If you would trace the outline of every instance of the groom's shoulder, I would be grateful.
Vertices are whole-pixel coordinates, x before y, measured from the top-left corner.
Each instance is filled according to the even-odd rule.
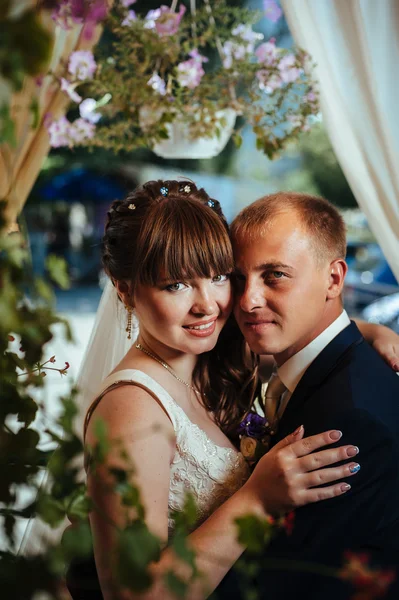
[[[376,389],[381,390],[385,388],[399,393],[399,377],[378,353],[374,349],[374,348],[361,337],[360,343],[352,344],[337,362],[327,378],[329,385],[334,384],[338,386],[345,382],[349,385],[351,390],[355,390],[360,389],[368,394],[374,393]]]
[[[321,405],[328,406],[328,412],[336,413],[350,409],[366,410],[370,415],[381,416],[386,414],[387,418],[392,415],[394,422],[399,423],[399,377],[385,362],[380,355],[363,339],[361,342],[350,347],[330,369],[319,386],[315,387],[311,393],[314,403]]]

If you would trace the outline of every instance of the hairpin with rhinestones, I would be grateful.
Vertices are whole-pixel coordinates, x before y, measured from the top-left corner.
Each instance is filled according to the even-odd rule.
[[[133,210],[137,209],[136,208],[136,205],[132,203],[128,205],[128,209]]]
[[[165,198],[168,194],[168,190],[169,191],[167,187],[163,186],[160,188],[160,192]]]
[[[215,202],[211,199],[210,199],[207,201],[207,205],[212,208],[215,206]]]
[[[179,189],[180,194],[182,192],[184,192],[188,194],[191,192],[191,188],[190,185],[186,184],[188,185],[183,186],[182,185]]]

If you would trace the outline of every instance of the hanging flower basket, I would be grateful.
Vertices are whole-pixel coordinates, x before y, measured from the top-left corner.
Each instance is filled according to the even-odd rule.
[[[236,120],[236,112],[232,109],[225,109],[218,112],[216,115],[223,125],[220,129],[220,134],[212,137],[201,137],[194,139],[190,137],[189,132],[185,124],[177,118],[173,122],[166,125],[166,128],[169,138],[158,143],[154,144],[153,151],[159,156],[165,158],[183,159],[186,158],[196,159],[211,158],[216,156],[224,149],[232,134]]]
[[[63,89],[80,108],[81,118],[72,123],[65,119],[48,123],[52,145],[85,145],[127,151],[140,147],[149,147],[161,156],[169,158],[201,158],[214,156],[222,150],[231,136],[240,144],[240,130],[234,130],[236,115],[243,117],[240,122],[250,124],[256,136],[257,147],[272,157],[309,126],[313,117],[318,111],[318,99],[311,80],[309,57],[301,50],[290,50],[277,47],[274,38],[265,42],[262,35],[251,28],[263,14],[248,9],[228,6],[225,0],[190,2],[191,11],[174,1],[171,6],[145,12],[144,0],[119,0],[110,13],[107,23],[113,42],[105,51],[101,45],[96,60],[88,53],[72,54],[69,63],[69,79],[60,80]],[[282,13],[274,0],[264,0],[266,15],[274,21]]]

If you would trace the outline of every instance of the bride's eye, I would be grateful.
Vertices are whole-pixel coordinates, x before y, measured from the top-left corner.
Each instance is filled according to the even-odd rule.
[[[215,275],[212,279],[212,282],[217,283],[222,283],[226,282],[229,278],[229,275],[227,274],[217,274],[219,275]]]
[[[186,286],[184,283],[180,282],[174,282],[176,283],[169,284],[165,289],[171,292],[176,292],[180,291],[186,287]]]

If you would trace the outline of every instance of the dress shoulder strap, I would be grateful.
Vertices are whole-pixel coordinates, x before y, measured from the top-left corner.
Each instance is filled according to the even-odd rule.
[[[107,377],[102,383],[93,401],[89,407],[85,416],[83,438],[85,439],[88,425],[94,411],[106,393],[121,386],[131,385],[142,388],[150,394],[164,409],[172,423],[176,432],[176,413],[179,413],[180,408],[177,404],[164,388],[150,376],[142,371],[134,369],[126,369],[114,373]]]

